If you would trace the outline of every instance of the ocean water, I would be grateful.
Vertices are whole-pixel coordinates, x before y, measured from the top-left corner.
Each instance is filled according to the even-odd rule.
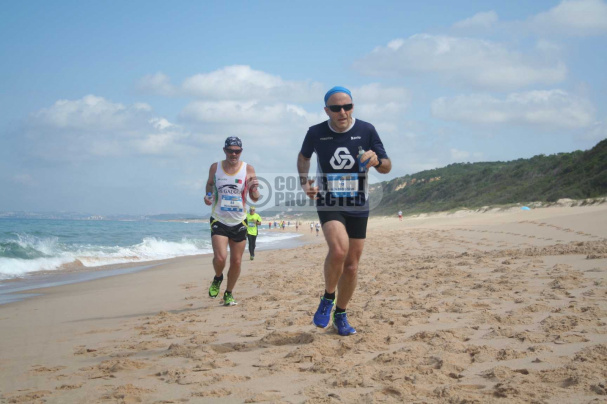
[[[106,221],[18,219],[0,219],[0,280],[20,278],[39,271],[49,271],[65,269],[91,268],[110,264],[137,263],[193,255],[212,253],[209,224],[205,222]],[[257,249],[280,248],[299,236],[293,233],[274,231],[265,231],[261,228],[257,241]]]

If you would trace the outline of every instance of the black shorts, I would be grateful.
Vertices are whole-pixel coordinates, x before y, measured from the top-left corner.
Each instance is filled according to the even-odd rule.
[[[368,219],[368,217],[358,217],[345,215],[344,212],[338,211],[328,211],[318,210],[319,219],[322,225],[329,221],[336,220],[344,224],[349,238],[354,239],[365,239]]]
[[[246,240],[247,232],[247,221],[245,218],[242,223],[234,226],[230,226],[226,225],[211,217],[210,220],[211,233],[211,237],[215,235],[223,236],[235,242],[241,242]]]

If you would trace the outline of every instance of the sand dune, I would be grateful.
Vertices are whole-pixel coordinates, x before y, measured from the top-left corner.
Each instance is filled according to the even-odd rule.
[[[331,329],[315,329],[310,322],[323,288],[322,265],[327,250],[323,239],[304,231],[309,244],[290,250],[259,251],[254,262],[246,261],[235,294],[238,306],[224,307],[206,295],[212,272],[208,255],[174,260],[146,271],[44,290],[41,296],[0,307],[0,403],[46,402],[249,403],[428,402],[432,403],[553,402],[582,403],[607,402],[607,205],[581,207],[428,215],[405,219],[381,218],[371,220],[357,288],[348,315],[358,334],[341,338]]]

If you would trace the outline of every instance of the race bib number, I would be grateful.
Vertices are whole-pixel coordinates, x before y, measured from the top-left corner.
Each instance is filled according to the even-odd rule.
[[[220,208],[223,211],[231,211],[242,212],[243,208],[242,197],[238,196],[222,195],[221,199]]]
[[[254,220],[250,222],[249,221],[248,226],[254,228],[252,227],[256,227],[256,221]]]
[[[350,173],[346,174],[327,174],[327,183],[328,191],[335,197],[352,197],[357,196],[358,192],[359,177],[357,173]]]

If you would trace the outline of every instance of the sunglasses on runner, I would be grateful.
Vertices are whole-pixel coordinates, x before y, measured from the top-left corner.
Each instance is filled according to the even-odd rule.
[[[228,154],[233,154],[237,155],[241,153],[243,150],[242,148],[237,150],[226,148],[224,148],[224,151]]]
[[[332,105],[326,106],[333,112],[340,112],[343,107],[344,111],[349,111],[353,108],[353,104],[346,104],[344,105]]]

